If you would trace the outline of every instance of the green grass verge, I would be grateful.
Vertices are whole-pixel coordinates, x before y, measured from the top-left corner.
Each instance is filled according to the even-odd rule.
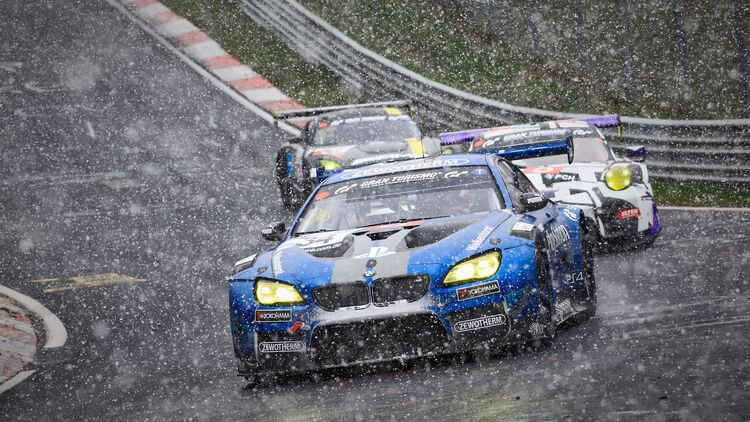
[[[551,69],[532,64],[530,60],[512,53],[503,44],[486,40],[469,25],[457,25],[435,0],[386,0],[372,1],[342,0],[299,0],[302,4],[364,46],[422,75],[455,88],[515,105],[554,110],[563,110],[595,114],[617,113],[624,115],[647,115],[666,118],[672,110],[663,109],[658,101],[639,100],[632,103],[621,103],[618,99],[592,95],[584,81],[571,81],[570,77]]]
[[[347,87],[336,75],[324,67],[307,62],[284,44],[281,40],[258,25],[245,15],[235,1],[229,0],[161,0],[164,4],[180,15],[186,18],[212,37],[231,55],[248,65],[266,78],[288,96],[308,106],[313,107],[343,103],[348,100]]]
[[[750,187],[715,183],[659,181],[655,181],[652,183],[657,204],[662,205],[685,206],[718,207],[750,207]]]

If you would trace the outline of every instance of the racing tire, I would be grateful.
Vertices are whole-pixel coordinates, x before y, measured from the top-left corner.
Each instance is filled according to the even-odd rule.
[[[557,326],[555,319],[555,308],[551,301],[552,294],[549,282],[549,277],[548,264],[544,257],[545,245],[539,238],[535,243],[535,257],[534,255],[537,277],[537,285],[538,299],[540,303],[540,312],[541,316],[540,321],[544,327],[544,337],[531,341],[531,347],[537,349],[543,346],[551,346],[554,341],[556,336]],[[546,296],[541,292],[547,292]]]
[[[285,208],[290,211],[296,211],[301,206],[301,202],[298,195],[297,190],[294,186],[294,182],[287,177],[283,177],[278,180],[278,184],[280,193],[281,200]]]
[[[595,316],[597,309],[596,284],[594,269],[594,244],[590,243],[591,238],[587,233],[590,229],[589,225],[583,223],[581,226],[581,250],[583,259],[584,285],[585,289],[582,293],[581,305],[585,308],[577,317],[578,322],[582,322],[588,320]]]

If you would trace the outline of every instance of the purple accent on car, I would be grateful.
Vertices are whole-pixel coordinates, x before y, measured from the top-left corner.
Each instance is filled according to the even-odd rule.
[[[479,129],[473,129],[461,131],[442,133],[438,135],[440,140],[441,145],[451,145],[463,143],[471,141],[474,137],[492,129],[493,128],[481,128]]]
[[[626,147],[625,149],[629,157],[633,158],[636,157],[645,157],[646,153],[646,149],[645,146],[629,146],[631,147]]]
[[[616,127],[621,125],[620,115],[609,115],[607,116],[600,116],[584,118],[579,120],[584,121],[594,126],[599,128]]]
[[[653,204],[653,222],[650,233],[648,234],[652,237],[655,237],[659,235],[661,228],[660,219],[656,204]]]

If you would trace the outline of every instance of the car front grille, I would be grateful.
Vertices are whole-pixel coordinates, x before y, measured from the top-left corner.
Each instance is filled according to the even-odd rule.
[[[417,275],[415,276],[410,276],[382,279],[375,280],[372,285],[373,303],[380,305],[386,305],[390,302],[405,300],[409,302],[413,302],[424,296],[429,286],[430,280],[429,276],[425,275]]]
[[[446,348],[446,344],[449,340],[444,326],[439,318],[432,314],[418,314],[400,317],[321,326],[315,329],[312,336],[311,352],[315,360],[324,365],[334,365],[364,361],[388,359],[438,353]]]
[[[340,308],[356,306],[361,306],[369,304],[369,296],[367,286],[362,282],[349,283],[333,284],[316,288],[313,292],[313,297],[317,304],[327,311],[334,311]]]

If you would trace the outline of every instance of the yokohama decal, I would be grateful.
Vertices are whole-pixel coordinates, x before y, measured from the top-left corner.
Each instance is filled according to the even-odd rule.
[[[267,311],[255,310],[255,322],[291,322],[292,318],[292,314],[291,310],[277,310]]]
[[[456,291],[457,297],[459,301],[466,300],[487,295],[500,292],[499,285],[497,281],[491,282],[475,286],[462,288]]]

